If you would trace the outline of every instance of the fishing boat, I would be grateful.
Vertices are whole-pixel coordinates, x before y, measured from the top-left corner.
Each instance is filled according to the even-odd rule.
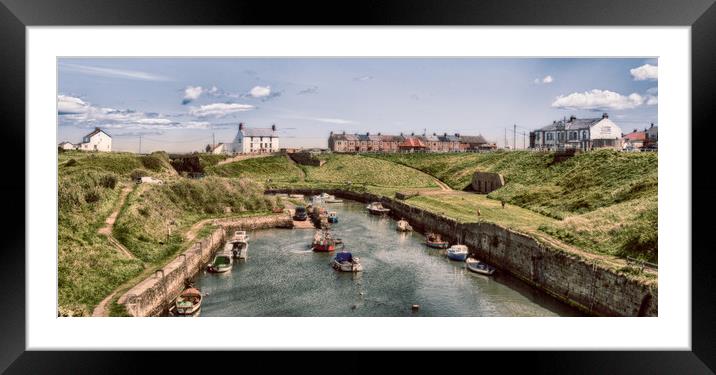
[[[338,221],[337,213],[334,211],[332,211],[328,213],[328,222],[331,223],[337,223]]]
[[[468,255],[468,249],[466,245],[457,244],[452,246],[447,250],[447,255],[449,259],[459,261],[465,261]]]
[[[432,233],[428,233],[426,240],[426,244],[428,247],[440,249],[445,249],[449,247],[449,243],[447,241],[443,241],[441,238],[439,234]]]
[[[327,230],[323,230],[315,232],[314,238],[312,243],[312,247],[313,251],[318,252],[331,252],[335,250],[336,246],[336,240],[332,238],[330,234]]]
[[[245,231],[236,231],[233,237],[228,241],[225,251],[227,250],[231,253],[233,258],[238,259],[246,259],[248,254],[248,246],[249,248],[248,240],[248,236]]]
[[[381,203],[379,202],[372,202],[366,207],[371,214],[376,215],[382,215],[386,214],[390,212],[390,209],[383,207]]]
[[[215,256],[212,262],[208,265],[207,270],[213,273],[221,273],[226,272],[232,269],[233,265],[232,255],[231,252],[222,251]]]
[[[363,268],[359,258],[352,256],[351,252],[342,251],[337,253],[331,264],[333,268],[339,271],[346,272],[359,272],[363,271]]]
[[[178,316],[196,316],[200,311],[202,299],[201,293],[197,288],[189,287],[182,292],[176,299],[174,309],[174,314]]]
[[[404,232],[409,232],[413,230],[409,223],[405,220],[401,218],[402,219],[397,222],[397,228],[396,226],[397,231]]]
[[[465,261],[467,269],[473,272],[485,275],[491,275],[495,272],[495,268],[481,261],[471,257]]]

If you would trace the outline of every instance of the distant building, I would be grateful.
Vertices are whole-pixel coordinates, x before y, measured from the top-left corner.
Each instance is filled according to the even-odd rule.
[[[400,135],[384,135],[380,133],[372,135],[368,132],[364,134],[351,134],[330,132],[328,143],[329,149],[334,152],[412,152],[416,151],[435,152],[455,152],[472,151],[495,150],[497,145],[488,143],[482,136],[462,136],[458,134],[447,134],[417,135],[413,133],[409,135],[401,133]]]
[[[622,131],[620,127],[610,120],[607,113],[604,113],[601,118],[578,119],[574,116],[560,121],[553,121],[553,123],[530,133],[530,147],[534,149],[547,150],[555,150],[576,149],[585,151],[597,148],[606,148],[621,149],[621,141]]]
[[[107,133],[99,128],[95,128],[95,130],[88,134],[84,136],[82,142],[74,146],[75,149],[85,151],[93,151],[110,152],[112,147],[112,137]]]
[[[238,132],[231,147],[226,147],[226,153],[242,153],[246,154],[251,153],[271,153],[279,151],[279,137],[274,124],[269,128],[246,128],[243,123],[240,123]]]
[[[646,131],[639,131],[635,128],[632,133],[625,134],[622,138],[622,149],[626,151],[639,151],[644,146],[647,141],[647,135]]]
[[[646,129],[647,137],[645,148],[656,150],[658,147],[658,127],[651,123],[650,128]]]
[[[61,142],[58,146],[60,149],[67,150],[72,150],[76,149],[76,146],[70,142],[64,141],[65,142]]]
[[[221,154],[230,153],[227,149],[231,147],[231,146],[224,143],[220,143],[213,146],[209,146],[209,153],[214,154]]]

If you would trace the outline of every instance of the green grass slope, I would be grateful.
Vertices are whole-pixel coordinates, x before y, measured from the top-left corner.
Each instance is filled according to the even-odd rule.
[[[355,155],[347,155],[333,154],[322,156],[326,163],[320,167],[313,167],[309,166],[303,167],[306,172],[306,181],[324,183],[344,183],[349,180],[354,184],[363,184],[378,187],[388,187],[392,188],[407,187],[437,187],[432,177],[411,168],[382,160]]]
[[[301,180],[303,174],[300,168],[285,156],[278,155],[265,157],[249,159],[218,165],[209,166],[205,168],[206,174],[224,177],[231,177],[235,178],[242,177],[250,178],[258,182],[265,183],[270,179],[277,182],[297,182]]]

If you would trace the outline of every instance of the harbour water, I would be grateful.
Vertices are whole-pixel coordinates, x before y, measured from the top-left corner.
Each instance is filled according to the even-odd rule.
[[[343,240],[346,249],[361,259],[365,271],[357,274],[334,271],[329,264],[335,253],[315,253],[309,248],[315,230],[297,229],[270,229],[249,232],[250,240],[248,259],[235,262],[232,271],[222,274],[200,273],[195,284],[205,295],[200,316],[280,316],[376,316],[381,317],[404,316],[577,316],[578,312],[499,270],[491,277],[474,274],[464,268],[464,262],[448,261],[444,251],[427,248],[424,244],[425,237],[418,233],[400,233],[396,231],[396,222],[391,218],[368,215],[364,204],[347,201],[341,204],[329,204],[327,209],[338,212],[339,223],[332,225],[332,235]],[[415,304],[420,306],[417,311],[410,307]]]

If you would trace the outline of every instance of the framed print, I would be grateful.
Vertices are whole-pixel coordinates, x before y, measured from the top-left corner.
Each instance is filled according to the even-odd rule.
[[[24,2],[3,0],[3,105],[9,146],[18,145],[4,187],[10,212],[24,212],[7,235],[3,279],[8,307],[3,324],[2,368],[11,373],[84,371],[105,361],[134,368],[121,353],[58,353],[63,350],[480,350],[520,356],[543,372],[556,361],[564,372],[711,372],[715,364],[711,259],[697,212],[708,211],[712,202],[698,191],[708,136],[715,11],[711,1],[602,3],[458,2],[380,2],[327,18],[314,9],[332,9],[331,4],[289,5],[279,13],[269,5],[245,2],[207,4],[191,2]]]

